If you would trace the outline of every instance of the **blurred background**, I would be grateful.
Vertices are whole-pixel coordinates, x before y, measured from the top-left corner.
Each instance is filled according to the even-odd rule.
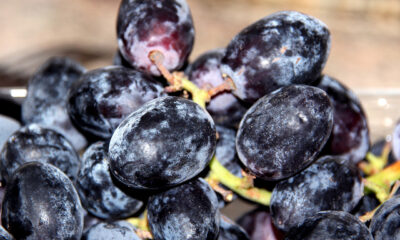
[[[226,46],[232,37],[246,26],[271,13],[281,10],[297,10],[319,18],[328,25],[332,36],[332,44],[331,53],[324,72],[336,78],[355,91],[361,100],[369,118],[369,123],[373,140],[383,137],[390,133],[400,116],[400,0],[245,0],[188,0],[192,12],[196,30],[196,42],[191,56],[192,60],[204,52],[213,48]],[[116,36],[116,18],[120,0],[1,0],[0,11],[0,87],[24,87],[33,72],[48,58],[55,55],[69,56],[79,61],[89,69],[110,65],[117,47]]]

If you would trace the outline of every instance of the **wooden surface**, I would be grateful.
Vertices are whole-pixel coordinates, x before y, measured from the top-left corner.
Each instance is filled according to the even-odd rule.
[[[271,13],[281,10],[297,10],[315,16],[327,24],[331,32],[332,38],[331,53],[324,72],[339,79],[359,95],[370,119],[370,124],[374,139],[387,135],[400,115],[397,102],[400,97],[400,0],[300,0],[188,0],[192,12],[196,30],[196,39],[194,49],[190,58],[193,59],[203,52],[218,47],[224,47],[236,33],[249,24]],[[0,86],[25,85],[28,78],[48,57],[55,55],[66,55],[78,60],[90,69],[111,64],[116,48],[115,26],[119,0],[1,0],[0,15]],[[378,102],[380,98],[385,98],[388,103],[384,106]]]

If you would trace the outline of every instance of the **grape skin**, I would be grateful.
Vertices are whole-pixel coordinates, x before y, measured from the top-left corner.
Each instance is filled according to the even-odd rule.
[[[77,83],[73,85],[69,94],[68,110],[71,117],[75,124],[83,131],[90,135],[103,139],[109,139],[114,131],[124,118],[134,111],[146,102],[158,97],[165,95],[163,92],[163,86],[155,81],[149,76],[137,71],[118,66],[110,66],[86,72]]]
[[[22,104],[22,119],[25,125],[32,123],[36,123],[43,127],[50,128],[64,135],[74,146],[78,150],[82,149],[86,146],[87,142],[85,138],[73,125],[68,114],[67,107],[68,93],[73,83],[75,83],[86,70],[78,63],[69,58],[61,57],[52,57],[44,63],[29,81],[27,95]]]
[[[248,234],[252,240],[279,240],[283,239],[283,234],[273,225],[272,218],[269,212],[269,209],[265,209],[262,207],[257,208],[252,211],[246,213],[237,220],[237,222]]]
[[[199,88],[208,89],[221,85],[224,81],[219,68],[221,60],[225,53],[225,49],[216,49],[207,52],[198,57],[195,61],[191,63],[186,71],[186,74],[190,80],[196,84]],[[245,113],[248,107],[246,107],[244,103],[240,101],[230,92],[222,92],[212,97],[206,108],[207,110],[213,118],[216,124],[224,125],[224,126],[237,128],[238,124]]]
[[[270,207],[271,213],[275,226],[282,231],[286,232],[302,223],[307,217],[312,216],[316,213],[323,210],[340,210],[350,212],[358,203],[363,195],[363,185],[359,171],[356,167],[342,163],[344,161],[338,157],[326,156],[318,160],[305,170],[294,176],[277,184],[272,193]]]
[[[9,137],[8,141],[4,145],[0,155],[0,162],[2,178],[3,183],[7,182],[15,170],[24,163],[36,161],[44,163],[49,163],[61,169],[73,182],[76,179],[81,162],[80,158],[72,145],[64,136],[53,130],[41,127],[36,124],[31,124],[21,128]]]
[[[313,17],[294,11],[282,11],[268,16],[258,21],[244,29],[237,35],[233,39],[226,48],[226,54],[222,60],[221,65],[221,72],[231,77],[235,83],[236,87],[234,94],[243,100],[252,103],[266,94],[284,86],[292,84],[310,84],[319,77],[328,57],[330,49],[330,34],[325,24]]]
[[[161,193],[151,196],[148,203],[148,219],[150,228],[155,240],[185,240],[189,239],[194,240],[214,240],[218,237],[220,222],[220,214],[218,208],[218,201],[215,193],[209,185],[202,179],[195,179]]]
[[[111,139],[109,148],[110,168],[113,175],[124,184],[131,188],[146,189],[159,189],[176,185],[192,178],[204,170],[214,154],[216,146],[216,134],[214,122],[209,114],[197,104],[187,99],[169,96],[155,99],[145,104],[126,118],[115,131]]]
[[[5,116],[0,114],[0,150],[7,141],[11,135],[21,127],[20,123],[12,118]]]
[[[342,239],[351,240],[373,240],[373,238],[367,227],[360,221],[354,216],[346,212],[336,211],[322,211],[317,213],[313,216],[307,219],[302,225],[297,228],[293,229],[285,238],[285,240],[344,240]]]
[[[94,225],[86,231],[82,237],[82,240],[141,240],[136,234],[132,225],[125,221],[118,221],[109,223],[101,222]]]
[[[318,88],[304,85],[292,85],[290,86],[281,88],[265,96],[257,101],[246,113],[241,122],[237,133],[236,142],[236,146],[238,155],[243,164],[256,176],[265,180],[277,180],[285,178],[295,174],[313,162],[328,139],[331,132],[333,119],[333,110],[327,94],[322,90]]]
[[[328,94],[334,109],[334,116],[332,133],[324,149],[324,153],[327,155],[337,155],[342,157],[355,164],[361,161],[365,157],[367,152],[370,147],[369,131],[366,117],[361,104],[359,100],[355,94],[337,80],[329,76],[323,75],[316,86],[324,90]]]
[[[124,192],[114,184],[109,170],[108,149],[108,144],[101,142],[97,142],[87,148],[82,157],[82,165],[79,172],[77,182],[77,187],[83,206],[92,214],[100,218],[107,219],[127,218],[137,212],[143,206],[143,202],[138,200]]]
[[[395,239],[399,239],[400,237],[400,196],[396,195],[382,204],[374,214],[373,218],[371,219],[371,223],[369,228],[375,240]]]
[[[77,193],[71,180],[61,171],[57,168],[47,163],[31,162],[23,165],[17,169],[13,177],[7,187],[3,202],[1,217],[3,226],[17,239],[80,239],[83,231],[83,217],[84,211],[82,207]]]
[[[117,24],[117,33],[119,49],[124,58],[136,69],[155,76],[160,76],[160,73],[155,65],[150,61],[149,56],[150,52],[156,50],[160,51],[164,56],[164,60],[163,64],[168,70],[172,71],[181,68],[187,59],[193,47],[194,41],[194,30],[192,18],[188,4],[185,0],[155,0],[151,1],[133,0],[123,0],[119,8]]]

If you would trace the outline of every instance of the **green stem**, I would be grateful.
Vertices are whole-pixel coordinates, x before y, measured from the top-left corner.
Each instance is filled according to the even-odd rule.
[[[211,170],[210,173],[210,178],[216,179],[224,185],[226,186],[236,193],[243,197],[247,199],[258,203],[264,205],[269,206],[272,193],[263,189],[256,188],[248,185],[248,181],[244,178],[240,178],[230,173],[214,156],[209,165]]]

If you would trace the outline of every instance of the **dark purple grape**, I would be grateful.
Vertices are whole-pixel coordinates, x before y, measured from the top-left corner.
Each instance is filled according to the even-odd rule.
[[[242,177],[242,169],[239,158],[237,157],[236,150],[235,142],[236,138],[236,131],[232,129],[217,125],[216,124],[216,129],[218,133],[218,138],[216,150],[215,155],[220,163],[228,170],[233,174],[238,177]]]
[[[85,232],[83,236],[82,235],[82,240],[141,240],[136,234],[133,226],[129,223],[125,221],[118,221],[109,223],[101,222],[93,226]]]
[[[248,102],[254,102],[266,94],[284,86],[292,84],[310,84],[319,77],[328,57],[330,48],[330,33],[324,23],[317,19],[301,13],[293,11],[282,11],[268,16],[260,20],[249,26],[236,35],[226,48],[226,53],[222,61],[221,68],[221,72],[230,76],[235,83],[237,89],[233,92],[241,99]]]
[[[147,189],[158,189],[177,185],[194,177],[204,170],[214,154],[216,146],[216,134],[214,122],[209,114],[197,104],[187,99],[167,96],[153,100],[145,104],[126,118],[115,131],[111,139],[109,148],[110,168],[113,175],[124,184],[132,188]]]
[[[194,82],[199,88],[208,89],[221,85],[224,81],[219,68],[221,60],[225,53],[225,49],[216,49],[205,53],[199,57],[191,64],[189,66],[186,72],[190,81]],[[247,108],[244,103],[240,101],[230,92],[222,92],[212,98],[207,106],[207,110],[213,118],[216,124],[224,125],[230,127],[237,127]]]
[[[316,86],[324,90],[328,95],[331,101],[334,111],[333,115],[334,117],[332,133],[324,149],[325,154],[330,155],[338,155],[355,164],[361,161],[365,156],[370,146],[369,131],[366,118],[360,102],[356,95],[349,89],[343,85],[337,80],[326,75],[324,75]]]
[[[8,231],[7,233],[7,229],[6,231],[3,226],[0,226],[0,240],[14,240],[14,238]]]
[[[315,214],[309,218],[300,226],[290,231],[288,235],[285,238],[285,240],[356,240],[373,240],[371,234],[366,226],[354,216],[346,212],[336,211],[322,211]]]
[[[21,128],[12,135],[4,145],[0,155],[0,162],[2,178],[3,182],[7,182],[15,170],[24,163],[36,161],[44,163],[49,163],[57,167],[65,173],[73,181],[76,179],[79,169],[81,161],[77,153],[71,144],[64,136],[53,130],[41,127],[35,124],[31,124]]]
[[[71,180],[61,171],[50,164],[35,162],[31,162],[25,164],[18,168],[7,186],[2,208],[2,225],[17,239],[75,239],[80,240],[83,228],[83,216],[84,212],[77,193]]]
[[[150,228],[155,240],[185,240],[189,239],[194,240],[213,240],[217,239],[220,225],[220,214],[218,208],[218,200],[212,188],[202,179],[196,179],[150,197],[148,204],[148,219]]]
[[[283,239],[283,234],[273,225],[272,218],[268,210],[263,208],[258,208],[246,213],[237,220],[237,222],[248,234],[252,240],[279,240]]]
[[[400,120],[396,125],[393,131],[392,136],[392,151],[395,158],[396,159],[400,159]]]
[[[100,218],[109,219],[125,218],[130,216],[137,212],[143,206],[143,202],[134,198],[121,190],[114,184],[109,170],[108,149],[108,144],[102,142],[98,142],[91,145],[84,153],[82,159],[82,165],[79,172],[77,182],[77,187],[83,206],[92,214]]]
[[[54,57],[46,61],[32,77],[29,81],[27,95],[22,105],[22,116],[24,124],[36,123],[44,127],[52,129],[61,133],[72,143],[75,149],[79,150],[85,147],[87,143],[85,137],[73,126],[67,111],[68,92],[74,82],[86,71],[80,64],[68,58],[60,57]]]
[[[383,203],[374,214],[373,218],[371,219],[370,230],[375,240],[398,239],[400,239],[400,196],[395,196]]]
[[[0,150],[7,141],[11,135],[21,127],[19,122],[15,120],[12,118],[2,115],[0,115]]]
[[[220,219],[220,223],[219,234],[218,240],[250,240],[250,238],[247,234],[244,229],[225,216],[221,215]]]
[[[117,66],[111,66],[86,72],[72,88],[69,95],[69,102],[68,107],[69,113],[72,119],[81,130],[91,135],[105,139],[109,139],[114,131],[124,118],[148,101],[164,95],[162,85],[156,82],[149,76],[134,70]]]
[[[149,60],[149,54],[155,50],[160,51],[164,56],[164,64],[167,69],[172,71],[181,68],[187,59],[192,49],[194,42],[194,29],[191,15],[189,7],[185,0],[155,0],[151,1],[135,0],[122,0],[119,10],[117,25],[117,33],[119,49],[124,58],[135,68],[153,75],[159,76],[160,73],[155,65]]]
[[[339,210],[349,212],[358,204],[363,195],[363,185],[359,171],[356,167],[341,162],[344,160],[331,156],[327,156],[318,160],[309,167],[296,175],[277,184],[272,193],[270,205],[271,213],[275,226],[285,233],[292,228],[302,224],[307,217],[312,216],[319,211],[328,210]]]
[[[240,124],[236,140],[236,146],[239,158],[248,169],[256,176],[265,180],[276,180],[285,178],[293,175],[312,163],[328,139],[331,132],[333,119],[333,110],[327,94],[321,89],[314,87],[302,85],[292,85],[277,90],[265,96],[258,101],[247,111]]]

